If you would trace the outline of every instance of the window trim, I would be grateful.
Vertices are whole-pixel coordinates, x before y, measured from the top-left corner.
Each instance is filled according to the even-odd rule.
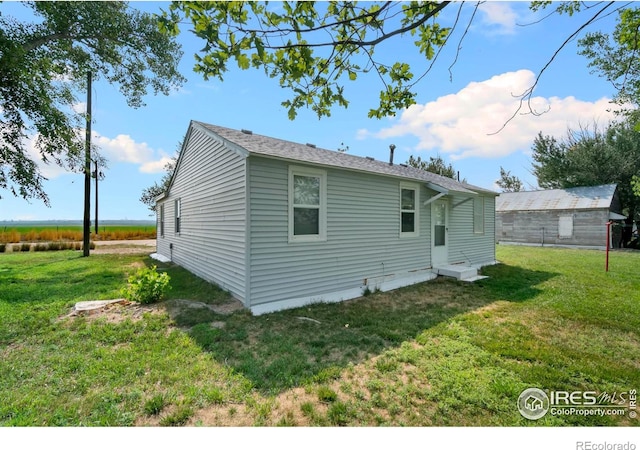
[[[413,183],[400,183],[399,192],[399,234],[400,238],[404,238],[419,237],[420,235],[420,198],[419,200],[420,192],[420,186]],[[414,209],[410,210],[402,208],[402,190],[412,190],[415,192],[414,201]],[[402,214],[410,212],[414,213],[414,231],[410,232],[402,232]]]
[[[181,232],[182,221],[181,220],[181,198],[177,198],[174,202],[174,212],[175,216],[174,227],[175,234],[180,234]]]
[[[485,198],[481,196],[473,198],[473,233],[476,235],[485,235]],[[481,214],[478,214],[477,208],[480,208]],[[480,222],[476,222],[478,217],[480,217]],[[478,227],[479,224],[482,227]]]
[[[288,181],[288,243],[309,242],[322,242],[327,240],[326,234],[327,224],[327,174],[325,170],[314,169],[297,166],[289,166]],[[318,208],[319,212],[318,234],[310,235],[294,235],[294,210],[297,206],[301,207],[310,205],[294,205],[294,177],[299,176],[316,177],[320,179],[320,191]]]

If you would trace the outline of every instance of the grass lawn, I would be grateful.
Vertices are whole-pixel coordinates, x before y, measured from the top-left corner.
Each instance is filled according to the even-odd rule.
[[[472,285],[441,279],[387,293],[378,293],[340,304],[318,305],[256,317],[243,310],[224,315],[205,308],[174,310],[182,298],[216,305],[230,302],[228,294],[173,265],[157,264],[173,278],[167,299],[156,307],[130,314],[126,308],[103,315],[67,317],[74,303],[84,300],[118,298],[127,276],[143,265],[154,263],[143,255],[94,255],[84,259],[74,252],[0,254],[0,424],[5,426],[100,425],[106,426],[161,425],[407,426],[478,425],[535,426],[566,425],[639,425],[639,419],[630,417],[628,407],[623,416],[548,415],[535,422],[522,417],[515,406],[520,392],[533,386],[548,391],[590,391],[619,395],[640,387],[640,253],[613,252],[609,273],[604,273],[604,253],[597,251],[498,246],[499,265],[485,268],[487,279]]]

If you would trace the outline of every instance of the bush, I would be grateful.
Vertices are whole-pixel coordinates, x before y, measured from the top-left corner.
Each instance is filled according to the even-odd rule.
[[[128,283],[127,287],[123,289],[123,296],[129,300],[145,304],[153,303],[161,300],[166,290],[170,288],[169,284],[170,278],[168,274],[164,273],[158,273],[155,265],[150,268],[139,269],[136,273],[128,278]]]

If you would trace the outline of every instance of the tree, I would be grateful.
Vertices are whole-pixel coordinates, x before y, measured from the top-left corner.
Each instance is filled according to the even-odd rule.
[[[379,97],[379,106],[369,112],[369,117],[383,117],[414,103],[415,93],[412,89],[416,82],[408,64],[403,62],[388,63],[377,60],[374,51],[379,44],[401,34],[409,34],[414,37],[419,51],[428,59],[433,59],[438,49],[446,42],[450,30],[441,27],[435,20],[439,12],[451,2],[411,2],[407,3],[379,2],[281,2],[276,9],[265,2],[173,2],[161,21],[161,28],[172,36],[179,32],[178,24],[186,20],[190,21],[195,35],[204,40],[206,45],[196,57],[195,71],[201,73],[205,79],[213,77],[222,80],[229,62],[234,60],[241,69],[258,68],[271,78],[278,78],[280,86],[293,91],[293,98],[282,103],[288,110],[289,118],[294,119],[300,107],[311,107],[319,117],[328,116],[333,105],[348,106],[341,78],[354,81],[361,75],[370,72],[376,74],[384,85]]]
[[[222,80],[230,63],[235,62],[240,69],[261,69],[269,78],[277,78],[280,86],[290,91],[292,97],[282,102],[292,120],[300,108],[309,107],[320,117],[329,116],[333,106],[347,107],[349,103],[345,93],[345,85],[370,75],[381,83],[378,105],[370,109],[368,117],[383,118],[415,103],[417,85],[430,71],[445,45],[457,45],[456,56],[451,65],[455,64],[463,40],[472,24],[482,0],[475,3],[467,23],[461,23],[462,9],[466,7],[465,2],[394,2],[390,1],[378,2],[278,2],[276,9],[266,2],[214,2],[174,1],[160,20],[161,29],[169,35],[179,34],[181,24],[189,23],[193,33],[204,41],[203,49],[196,55],[195,71],[201,73],[205,79],[214,78]],[[417,50],[429,63],[413,68],[405,61],[383,61],[376,50],[384,44],[410,36]],[[562,48],[606,12],[625,7],[613,2],[597,5],[595,12],[578,2],[564,2],[557,6],[558,12],[574,14],[582,10],[589,15],[550,58],[549,65]],[[458,8],[452,27],[441,26],[438,15],[445,9]],[[465,27],[457,43],[449,44],[454,30],[460,26]],[[531,99],[535,85],[520,95],[524,103]],[[548,7],[552,2],[532,2],[531,7],[536,10]],[[394,52],[399,57],[406,52]],[[547,66],[540,70],[539,78]]]
[[[406,164],[412,167],[416,168],[457,180],[459,178],[457,172],[451,164],[446,164],[441,156],[437,155],[435,158],[431,156],[429,158],[429,162],[424,161],[419,157],[415,158],[411,154]]]
[[[543,136],[541,131],[534,140],[532,150],[533,166],[533,174],[537,177],[538,185],[544,189],[556,189],[564,187],[566,180],[570,173],[566,156],[567,150],[565,144],[557,141],[556,137],[548,136]]]
[[[640,172],[640,133],[634,129],[634,120],[627,120],[623,122],[610,124],[604,131],[595,127],[591,130],[584,128],[577,131],[569,130],[566,137],[560,140],[539,134],[533,145],[533,173],[538,179],[538,185],[547,188],[565,188],[581,186],[590,186],[614,183],[618,185],[618,193],[624,214],[628,217],[626,226],[623,230],[623,240],[626,245],[631,239],[632,222],[640,220],[640,198],[634,195],[633,180]]]
[[[159,183],[154,181],[154,185],[144,189],[139,200],[146,205],[152,212],[156,212],[156,203],[155,199],[160,195],[166,192],[168,189],[176,167],[177,161],[183,145],[184,139],[176,145],[176,154],[165,164],[164,168],[165,172]]]
[[[580,54],[586,57],[590,60],[589,66],[593,68],[594,72],[607,79],[617,91],[616,101],[621,104],[640,104],[640,38],[638,31],[640,27],[640,8],[627,8],[619,11],[618,21],[612,35],[601,32],[588,33],[585,38],[579,41],[581,48]]]
[[[636,197],[640,198],[640,176],[636,175],[634,175],[632,179],[632,186],[633,192]]]
[[[36,18],[31,22],[22,22],[12,17],[0,14],[0,187],[24,198],[38,198],[48,204],[48,198],[42,187],[43,176],[27,153],[26,140],[31,134],[41,158],[74,169],[83,149],[83,114],[73,111],[77,102],[76,93],[86,91],[87,72],[92,72],[94,79],[101,77],[117,85],[131,107],[140,107],[147,92],[167,94],[184,81],[177,68],[182,53],[174,38],[158,30],[157,17],[131,9],[126,2],[27,2],[25,6],[31,9]]]
[[[500,178],[497,182],[498,186],[501,188],[502,192],[519,192],[524,190],[522,182],[517,176],[510,174],[510,171],[506,171],[501,165],[500,170]]]

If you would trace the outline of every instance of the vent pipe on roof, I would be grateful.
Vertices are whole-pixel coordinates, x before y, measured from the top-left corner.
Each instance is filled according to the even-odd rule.
[[[245,134],[251,135],[253,134],[251,130],[243,129],[241,129],[241,132]]]
[[[313,148],[316,148],[316,145],[311,143],[306,143],[306,146]]]
[[[389,165],[393,165],[393,163],[394,151],[396,147],[394,144],[390,144],[389,148],[390,150],[390,156]]]

